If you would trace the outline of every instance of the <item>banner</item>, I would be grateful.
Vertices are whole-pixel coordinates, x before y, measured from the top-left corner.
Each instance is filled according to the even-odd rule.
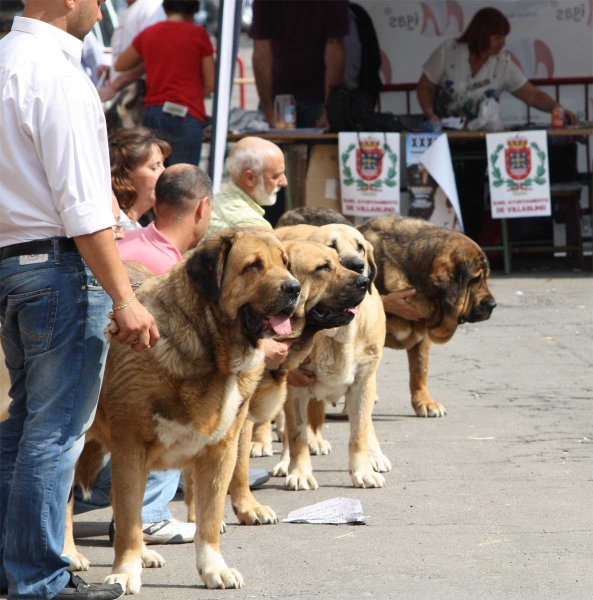
[[[342,214],[351,216],[370,217],[386,214],[400,214],[400,166],[400,133],[339,133],[340,177],[342,204]]]
[[[463,225],[447,136],[440,133],[423,133],[419,134],[408,134],[406,138],[406,157],[408,188],[410,196],[408,216],[424,219],[439,226],[458,231],[463,231]]]
[[[551,214],[547,137],[546,131],[535,131],[490,134],[486,135],[487,143],[488,167],[491,200],[492,218],[507,218],[547,216]]]

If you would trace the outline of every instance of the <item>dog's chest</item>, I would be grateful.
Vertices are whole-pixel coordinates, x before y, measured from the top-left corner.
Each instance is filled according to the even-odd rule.
[[[320,344],[316,344],[310,366],[316,375],[316,382],[309,387],[316,398],[331,401],[339,399],[349,388],[354,382],[357,370],[350,344],[340,344],[331,339],[326,339]]]
[[[167,419],[158,414],[154,416],[156,434],[164,449],[160,457],[161,462],[169,467],[180,466],[188,460],[199,453],[205,446],[215,444],[224,438],[236,418],[243,399],[239,389],[237,377],[233,376],[227,379],[225,386],[219,417],[214,430],[209,435],[198,430],[193,423],[183,423],[178,421]]]

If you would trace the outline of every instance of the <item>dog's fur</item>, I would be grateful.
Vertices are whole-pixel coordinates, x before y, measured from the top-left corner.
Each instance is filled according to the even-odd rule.
[[[284,449],[281,461],[274,470],[275,475],[286,475],[286,488],[294,490],[315,489],[319,486],[313,475],[308,444],[307,417],[309,401],[335,402],[345,394],[350,410],[349,470],[352,482],[357,487],[382,487],[385,483],[384,477],[378,472],[392,469],[388,459],[382,454],[372,427],[371,415],[376,396],[376,371],[380,363],[385,335],[385,318],[380,297],[372,285],[358,309],[358,313],[349,325],[338,329],[327,329],[316,336],[309,362],[300,366],[302,370],[316,375],[316,382],[305,388],[288,387],[288,399],[285,405],[287,435],[289,447]],[[343,266],[373,280],[377,272],[372,247],[353,227],[339,224],[316,228],[305,225],[282,228],[276,231],[281,239],[299,237],[321,243],[335,252]],[[324,441],[319,435],[314,442],[322,445]]]
[[[328,224],[337,224],[352,225],[352,223],[345,217],[332,209],[323,207],[302,207],[284,213],[279,219],[276,224],[277,229],[287,226],[292,226],[300,224],[306,224],[316,226],[320,226]]]
[[[413,288],[418,292],[406,301],[426,317],[417,321],[410,321],[392,314],[387,314],[387,333],[385,343],[387,347],[406,350],[408,354],[412,406],[418,416],[444,416],[446,411],[443,405],[432,399],[427,386],[428,362],[431,342],[442,344],[450,340],[460,323],[488,320],[496,304],[487,284],[490,271],[486,256],[477,244],[463,234],[438,227],[423,220],[392,216],[372,218],[357,228],[373,246],[378,273],[375,284],[380,294]],[[324,209],[315,222],[343,218],[341,214]],[[311,213],[311,208],[305,214],[301,208],[285,214],[287,220],[304,218]],[[290,214],[297,213],[297,218]]]
[[[207,588],[238,588],[244,585],[240,572],[227,566],[220,552],[219,541],[225,498],[235,465],[238,437],[248,410],[248,402],[263,374],[264,356],[260,341],[264,337],[279,337],[273,329],[274,319],[290,316],[296,308],[300,286],[288,270],[288,256],[272,231],[256,228],[224,229],[204,240],[191,256],[163,275],[147,277],[136,295],[155,317],[162,337],[157,346],[137,353],[114,341],[110,348],[96,417],[88,435],[111,453],[112,501],[116,525],[114,565],[108,583],[120,582],[126,593],[139,593],[142,567],[156,567],[164,564],[161,556],[143,546],[141,526],[141,507],[148,471],[193,465],[197,521],[195,544],[197,569]],[[92,478],[79,472],[77,477],[88,485]]]

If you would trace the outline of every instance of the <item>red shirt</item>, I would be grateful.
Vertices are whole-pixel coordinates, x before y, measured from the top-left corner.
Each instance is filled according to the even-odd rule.
[[[159,106],[168,101],[186,106],[190,115],[204,122],[206,115],[204,105],[204,98],[201,68],[202,58],[213,55],[213,49],[207,31],[202,27],[189,22],[164,21],[144,29],[133,41],[133,46],[142,57],[145,66],[147,90],[143,106]]]

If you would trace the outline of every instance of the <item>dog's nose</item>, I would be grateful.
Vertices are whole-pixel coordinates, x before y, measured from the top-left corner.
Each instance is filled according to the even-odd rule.
[[[495,302],[494,298],[491,298],[486,301],[482,304],[490,310],[493,310],[497,305],[496,300]]]
[[[348,258],[344,259],[342,263],[344,267],[352,271],[362,274],[365,268],[365,262],[361,258],[355,257],[351,257],[353,258]]]
[[[286,281],[282,286],[282,290],[291,297],[295,298],[299,295],[301,288],[300,283],[295,279]]]
[[[368,286],[370,282],[370,280],[367,276],[363,275],[359,275],[355,280],[355,286],[361,289],[368,289]]]

